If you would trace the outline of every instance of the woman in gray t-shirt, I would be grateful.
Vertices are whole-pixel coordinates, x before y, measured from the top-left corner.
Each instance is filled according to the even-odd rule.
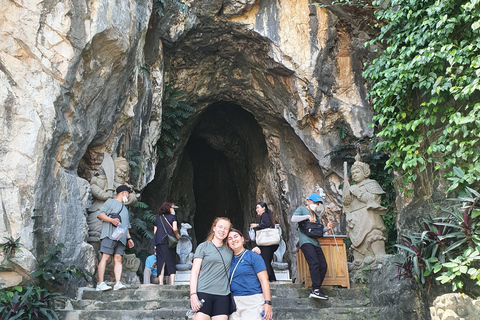
[[[191,271],[190,286],[191,306],[193,310],[198,311],[193,318],[195,320],[228,320],[230,302],[229,293],[230,293],[228,275],[232,259],[233,253],[226,244],[226,239],[231,228],[231,223],[229,219],[221,217],[222,218],[216,218],[212,226],[210,233],[205,242],[201,243],[196,249]],[[199,305],[202,298],[204,301],[203,306]]]

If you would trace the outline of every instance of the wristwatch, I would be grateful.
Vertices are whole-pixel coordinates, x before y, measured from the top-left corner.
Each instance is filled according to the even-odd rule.
[[[270,300],[266,300],[265,299],[264,304],[271,305],[272,305],[272,302]]]

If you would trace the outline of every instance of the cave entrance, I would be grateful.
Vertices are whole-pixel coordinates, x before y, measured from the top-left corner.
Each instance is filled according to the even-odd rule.
[[[172,201],[179,205],[177,219],[180,223],[185,222],[189,223],[194,229],[189,232],[194,238],[194,243],[201,243],[206,237],[213,221],[217,217],[228,217],[235,228],[244,231],[248,230],[248,225],[256,220],[255,209],[259,187],[260,175],[266,171],[267,148],[264,135],[260,126],[253,115],[238,105],[228,102],[216,102],[209,106],[197,120],[190,131],[188,141],[176,160],[175,167],[160,161],[157,167],[157,176],[154,180],[162,180],[168,175],[168,171],[172,170],[171,178],[164,181],[171,186],[165,192],[167,201]],[[158,197],[158,192],[152,194],[155,184],[161,189],[160,182],[155,181],[146,193],[150,197]]]

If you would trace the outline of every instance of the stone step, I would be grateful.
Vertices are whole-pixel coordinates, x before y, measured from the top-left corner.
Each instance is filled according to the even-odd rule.
[[[80,288],[79,291],[78,299],[106,301],[125,300],[134,300],[136,299],[143,300],[176,299],[189,298],[189,286],[169,286],[147,285],[127,285],[127,290],[98,292],[91,288]],[[299,285],[289,284],[273,284],[271,287],[271,293],[272,297],[301,298],[305,298],[309,296],[311,290]],[[341,288],[323,287],[322,291],[331,297],[340,297],[345,300],[352,299],[359,297],[366,297],[367,295],[363,288],[357,288],[349,289]]]
[[[59,311],[58,315],[61,320],[109,320],[113,319],[132,320],[154,320],[165,319],[174,320],[185,319],[186,309],[174,309],[165,308],[157,310],[89,310]],[[278,320],[292,320],[305,319],[328,320],[334,319],[337,320],[368,320],[377,319],[380,309],[371,307],[365,308],[326,308],[322,309],[314,308],[304,308],[294,309],[282,307],[273,309],[274,313],[273,319]]]
[[[148,300],[144,299],[127,300],[126,299],[110,301],[98,300],[76,300],[70,301],[74,310],[154,310],[164,308],[188,308],[190,301],[188,296],[180,298],[175,298]],[[274,307],[295,308],[321,308],[344,307],[366,307],[370,305],[370,300],[365,297],[359,297],[355,299],[343,299],[340,297],[330,297],[329,300],[323,300],[308,298],[296,298],[296,299],[281,297],[277,297],[273,296],[272,301]]]
[[[66,320],[89,319],[95,320],[106,319],[120,319],[124,320],[135,319],[185,319],[185,314],[189,307],[189,286],[127,285],[127,290],[99,292],[91,288],[79,288],[78,300],[72,300],[65,310],[58,310],[59,319]],[[357,287],[350,289],[331,287],[325,287],[321,290],[329,296],[329,300],[323,300],[308,298],[310,290],[299,284],[283,283],[275,283],[271,285],[272,300],[275,320],[304,319],[317,319],[358,320],[375,319],[379,314],[378,308],[370,307],[370,301],[367,296],[369,291],[362,287]]]

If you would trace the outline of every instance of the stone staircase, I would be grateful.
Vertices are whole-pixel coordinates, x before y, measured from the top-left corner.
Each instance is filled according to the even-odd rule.
[[[184,285],[180,286],[131,285],[122,291],[116,291],[98,292],[91,288],[79,288],[78,300],[73,300],[67,304],[66,308],[58,311],[59,319],[64,320],[86,319],[90,320],[117,319],[127,320],[134,319],[156,320],[161,319],[186,319],[185,314],[189,307],[189,287]],[[351,289],[325,287],[321,290],[329,296],[329,300],[321,300],[308,298],[310,290],[303,287],[303,285],[287,283],[276,283],[271,285],[273,309],[273,319],[278,320],[310,319],[360,320],[376,320],[381,308],[372,307],[367,294],[368,290],[363,287],[355,287]]]

